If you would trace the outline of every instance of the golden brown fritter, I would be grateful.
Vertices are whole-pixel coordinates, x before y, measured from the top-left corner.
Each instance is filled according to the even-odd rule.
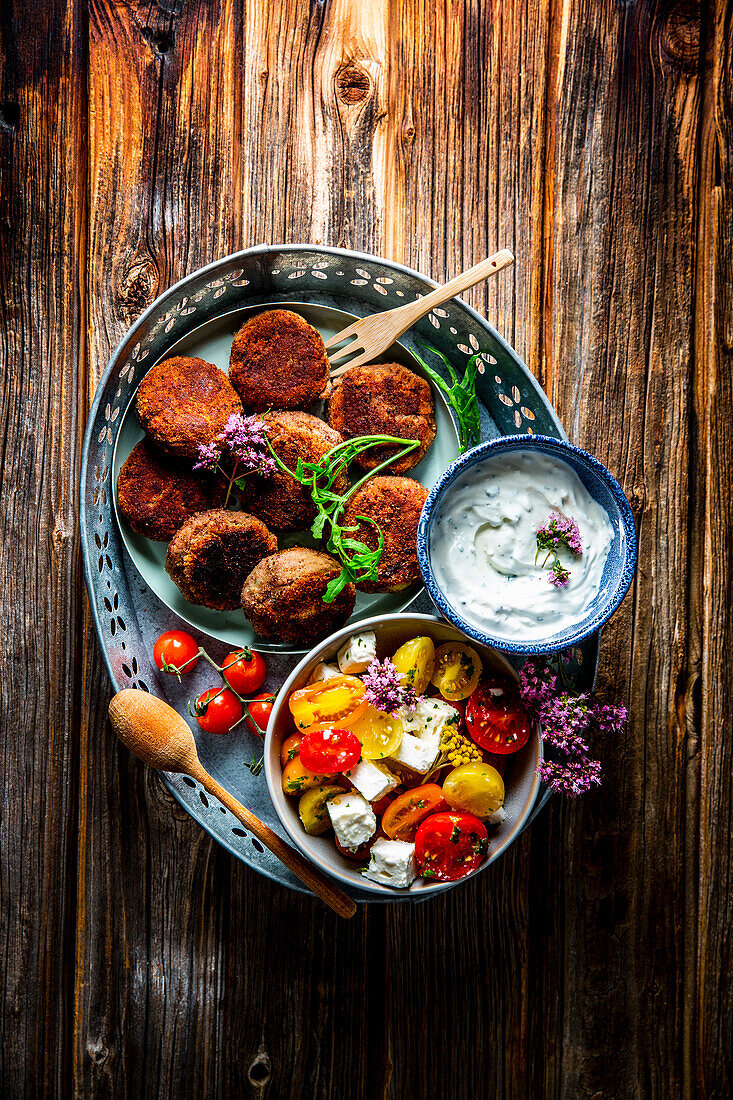
[[[308,529],[314,521],[316,512],[310,492],[287,473],[278,468],[276,473],[267,477],[247,476],[243,481],[242,499],[243,507],[263,520],[271,529],[280,533]],[[264,414],[261,418],[267,425],[268,438],[278,456],[290,470],[295,470],[298,459],[316,462],[337,444],[343,441],[343,437],[318,418],[302,411],[281,411]],[[335,492],[344,493],[348,484],[345,473],[334,482]]]
[[[217,610],[232,610],[240,606],[240,595],[244,581],[259,561],[277,549],[277,539],[260,520],[243,512],[229,512],[222,509],[214,509],[199,514],[188,520],[175,535],[169,545],[166,560],[166,570],[188,601]]]
[[[354,367],[333,381],[328,406],[328,419],[332,427],[348,438],[373,434],[385,434],[407,439],[419,439],[420,447],[389,468],[391,473],[403,473],[412,468],[422,459],[436,436],[436,427],[433,399],[428,382],[400,364],[389,363]],[[364,469],[373,469],[390,455],[398,452],[399,447],[384,446],[371,449],[357,460]]]
[[[213,475],[192,472],[190,468],[156,450],[148,439],[139,442],[128,457],[119,474],[117,486],[117,499],[119,511],[134,531],[153,540],[168,541],[191,515],[222,505],[225,494],[225,484],[222,478]]]
[[[351,536],[363,542],[372,549],[377,549],[379,536],[373,525],[356,520],[358,516],[365,516],[375,521],[379,526],[384,538],[382,554],[377,567],[378,579],[374,581],[364,581],[357,586],[359,590],[369,593],[396,592],[420,580],[420,574],[416,552],[416,539],[418,523],[428,492],[425,487],[411,478],[388,476],[376,476],[368,481],[350,498],[341,522],[344,527],[357,527]]]
[[[209,443],[222,433],[231,414],[243,412],[241,402],[225,373],[216,366],[198,358],[174,357],[155,365],[141,381],[136,398],[136,410],[141,426],[159,447],[172,454],[192,460],[196,459],[199,445]]]
[[[292,547],[266,557],[254,568],[244,584],[241,597],[243,610],[257,634],[272,640],[312,644],[342,626],[352,614],[355,603],[355,588],[348,583],[332,603],[324,603],[322,598],[329,582],[340,574],[341,568],[337,561],[328,555],[311,549]]]
[[[264,411],[270,409],[298,409],[311,403],[320,396],[328,384],[329,366],[323,340],[319,332],[296,313],[281,308],[263,312],[248,320],[235,335],[231,348],[229,376],[247,411]]]

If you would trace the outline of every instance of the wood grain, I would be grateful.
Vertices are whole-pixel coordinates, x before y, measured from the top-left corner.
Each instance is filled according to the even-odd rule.
[[[10,0],[0,15],[0,217],[2,480],[0,559],[4,637],[0,706],[5,779],[0,797],[0,933],[6,957],[0,994],[0,1088],[8,1096],[496,1097],[724,1097],[733,1092],[731,958],[733,771],[731,416],[733,412],[733,20],[727,0],[599,1],[377,0],[373,3],[242,0],[47,0],[32,7]],[[599,685],[631,705],[629,731],[601,746],[605,787],[575,804],[554,803],[498,864],[459,892],[408,909],[372,907],[343,924],[316,903],[265,881],[225,854],[115,742],[103,719],[110,692],[82,592],[76,523],[77,473],[85,414],[108,356],[128,326],[169,283],[219,255],[260,242],[309,240],[378,252],[444,280],[504,245],[517,256],[514,269],[466,295],[518,349],[546,388],[571,436],[608,464],[627,490],[640,530],[640,563],[635,587],[605,633]]]
[[[86,371],[84,268],[86,213],[83,179],[86,128],[82,15],[77,4],[50,3],[29,20],[19,4],[7,3],[0,14],[0,274],[0,385],[2,416],[0,479],[0,581],[3,646],[0,661],[3,778],[0,796],[0,939],[3,958],[0,1075],[5,1095],[60,1093],[68,1076],[71,1035],[77,811],[79,677],[76,662],[82,626],[78,536],[76,531],[77,477],[84,410],[79,400]]]

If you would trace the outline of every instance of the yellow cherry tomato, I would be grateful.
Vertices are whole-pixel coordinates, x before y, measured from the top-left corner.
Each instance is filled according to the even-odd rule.
[[[433,642],[429,637],[421,636],[410,640],[401,646],[393,656],[392,661],[397,671],[404,677],[406,684],[412,686],[417,695],[423,695],[430,681],[433,671],[435,659],[435,648]]]
[[[468,698],[477,687],[482,671],[482,663],[480,657],[472,647],[458,643],[451,642],[440,646],[436,651],[434,667],[431,678],[433,685],[437,687],[444,698],[450,701],[460,701]]]
[[[280,754],[281,764],[283,768],[293,759],[299,754],[302,736],[299,732],[291,735],[283,741]]]
[[[303,794],[299,802],[298,811],[304,829],[307,834],[316,836],[325,833],[332,826],[326,806],[328,800],[337,795],[346,793],[345,789],[336,785],[329,784],[316,786]]]
[[[293,692],[288,701],[293,720],[299,730],[313,730],[333,726],[351,726],[366,710],[368,703],[362,681],[354,676],[335,676],[324,681],[318,682]]]
[[[444,798],[452,808],[472,813],[479,818],[488,817],[501,807],[504,801],[504,785],[502,777],[494,767],[485,763],[472,762],[455,767],[445,778],[442,789]]]
[[[309,789],[329,782],[330,777],[313,774],[303,767],[300,759],[300,755],[296,755],[283,769],[282,778],[282,789],[285,794],[291,796],[299,796]]]
[[[403,734],[403,727],[400,719],[369,705],[366,710],[350,728],[362,744],[362,758],[369,760],[379,760],[390,756],[398,750],[402,742]]]

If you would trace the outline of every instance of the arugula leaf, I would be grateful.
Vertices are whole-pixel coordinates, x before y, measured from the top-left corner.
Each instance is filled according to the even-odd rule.
[[[445,394],[449,404],[456,414],[459,432],[459,449],[462,453],[477,445],[481,439],[480,416],[475,386],[480,353],[473,355],[468,361],[463,377],[459,380],[454,368],[443,354],[429,344],[418,345],[439,357],[447,369],[452,385],[448,385],[444,379],[417,354],[413,352],[425,371],[432,380]]]
[[[307,462],[299,458],[294,471],[286,466],[275,452],[269,440],[265,439],[271,454],[278,466],[309,490],[316,509],[316,516],[311,528],[313,536],[319,539],[327,536],[327,548],[342,564],[341,574],[330,581],[323,596],[323,601],[330,604],[348,583],[376,579],[378,564],[384,548],[384,536],[378,524],[369,517],[359,516],[358,520],[372,525],[377,532],[378,542],[377,548],[373,550],[362,541],[349,536],[359,528],[342,526],[340,518],[351,496],[369,479],[419,446],[419,441],[383,435],[373,435],[343,441],[332,448],[317,462]],[[333,485],[350,462],[369,449],[387,444],[401,445],[401,449],[366,474],[343,494],[333,491]]]

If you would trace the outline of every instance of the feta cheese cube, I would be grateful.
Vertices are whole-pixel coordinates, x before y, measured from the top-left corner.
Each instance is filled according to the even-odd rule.
[[[309,681],[309,685],[341,675],[339,668],[336,665],[325,662],[323,662],[317,665],[310,677]]]
[[[421,775],[425,775],[436,761],[440,748],[440,734],[439,730],[424,733],[420,738],[409,733],[404,733],[401,745],[391,758],[395,762]]]
[[[360,794],[369,802],[377,801],[398,785],[398,780],[389,770],[382,765],[373,763],[367,760],[361,760],[358,764],[345,774]]]
[[[504,822],[507,817],[507,813],[503,806],[501,806],[486,819],[486,825],[498,825]]]
[[[337,840],[343,847],[355,848],[369,840],[376,831],[377,822],[376,817],[369,803],[360,794],[349,792],[331,799],[327,803],[327,808]]]
[[[339,651],[337,657],[339,668],[342,674],[355,674],[365,671],[376,657],[376,636],[374,632],[368,631],[352,636],[349,640]]]
[[[376,883],[399,888],[408,888],[416,877],[416,868],[414,856],[415,844],[407,842],[380,838],[372,845],[370,863],[363,876]]]
[[[454,707],[441,698],[433,698],[419,697],[415,709],[411,710],[407,707],[400,708],[398,714],[402,722],[405,733],[418,737],[437,731],[440,735],[447,724],[457,725],[458,720],[458,714]]]

